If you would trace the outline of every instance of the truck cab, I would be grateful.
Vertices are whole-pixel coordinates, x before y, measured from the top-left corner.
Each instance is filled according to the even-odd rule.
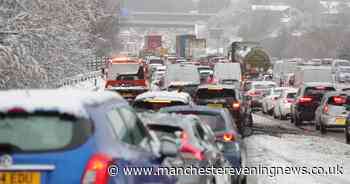
[[[113,58],[107,62],[106,67],[107,68],[105,74],[106,80],[105,89],[110,91],[114,91],[118,92],[122,96],[129,101],[133,101],[136,96],[148,90],[148,84],[146,79],[145,68],[142,62],[138,61],[137,59],[129,58]]]

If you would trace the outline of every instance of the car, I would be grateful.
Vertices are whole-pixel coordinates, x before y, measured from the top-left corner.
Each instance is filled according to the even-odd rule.
[[[350,67],[350,61],[346,60],[339,59],[335,59],[335,61],[334,59],[331,66],[332,70],[333,75],[334,74],[336,73],[338,68],[343,67]]]
[[[337,91],[336,90],[332,83],[322,82],[311,82],[307,83],[304,83],[298,90],[295,101],[291,104],[291,122],[298,126],[300,126],[301,125],[303,121],[313,121],[315,118],[315,112],[317,108],[320,104],[322,98],[325,93],[333,91]]]
[[[277,119],[284,120],[291,116],[291,105],[293,102],[295,98],[297,91],[297,89],[293,88],[287,88],[287,89],[283,91],[279,98],[277,99],[276,104],[274,107],[273,113],[273,117]]]
[[[242,100],[239,89],[234,87],[230,85],[211,84],[209,85],[203,85],[199,86],[194,96],[194,100],[197,105],[205,105],[209,107],[216,108],[228,108],[232,116],[237,123],[240,128],[242,125],[247,123],[252,124],[252,114],[251,109],[248,103],[243,103],[246,102]]]
[[[126,100],[116,93],[110,92],[98,92],[74,90],[57,90],[12,90],[0,92],[0,135],[1,139],[0,148],[0,159],[9,161],[7,166],[0,166],[1,179],[2,183],[19,183],[24,180],[26,181],[21,183],[43,183],[47,184],[60,183],[70,184],[85,183],[115,184],[166,183],[176,183],[176,177],[165,175],[161,176],[133,175],[127,176],[123,174],[113,175],[107,174],[111,166],[117,164],[118,168],[135,167],[152,167],[156,168],[161,166],[165,157],[178,155],[176,142],[161,141],[150,133],[137,116]]]
[[[208,77],[213,75],[213,70],[208,66],[198,66],[198,70],[200,77],[200,79],[201,83],[205,83],[207,81]]]
[[[350,114],[346,119],[345,134],[346,143],[349,144],[350,144]]]
[[[316,130],[321,130],[319,131],[323,134],[327,133],[327,128],[345,128],[346,123],[346,119],[350,113],[349,109],[350,105],[350,93],[338,92],[329,92],[331,93],[326,93],[323,97],[320,105],[317,109],[315,113],[315,124]]]
[[[246,164],[246,147],[243,141],[241,136],[239,135],[239,131],[235,122],[232,118],[229,111],[225,108],[215,109],[205,106],[175,106],[171,107],[161,108],[160,112],[174,113],[179,114],[192,114],[198,116],[202,121],[207,123],[211,128],[214,132],[217,138],[222,144],[222,151],[224,155],[225,159],[229,161],[231,167],[238,168],[243,168]],[[241,184],[246,183],[246,177],[242,175],[240,176],[232,176],[232,181],[236,181],[233,183]]]
[[[223,167],[228,166],[226,161],[223,156],[216,143],[214,134],[211,129],[206,123],[201,121],[197,116],[191,115],[183,115],[155,113],[143,114],[140,115],[150,130],[155,132],[159,138],[166,136],[178,141],[180,145],[180,155],[176,158],[170,160],[172,167],[198,167],[207,168],[212,166],[217,167]],[[229,179],[230,179],[228,175],[219,177],[225,178],[225,182],[219,181],[222,180],[213,175],[190,175],[188,176],[184,175],[179,177],[179,183],[192,184],[213,183],[228,183]]]
[[[148,91],[136,97],[133,106],[137,111],[158,111],[160,108],[165,107],[179,105],[193,105],[194,103],[191,97],[188,93],[183,92],[171,91],[173,92],[163,91]]]
[[[343,66],[345,67],[340,67],[336,69],[335,78],[335,80],[341,83],[350,82],[350,67],[347,67]]]
[[[243,90],[245,93],[244,95],[249,97],[250,99],[251,108],[262,108],[262,101],[261,101],[265,93],[266,95],[270,89],[273,88],[277,87],[277,85],[275,82],[267,81],[252,81],[248,83],[247,83]]]
[[[286,88],[284,87],[275,87],[277,88],[272,88],[268,90],[268,92],[263,95],[263,99],[261,100],[262,106],[262,111],[264,114],[268,114],[272,115],[273,114],[273,110],[276,103],[276,102],[282,93]]]

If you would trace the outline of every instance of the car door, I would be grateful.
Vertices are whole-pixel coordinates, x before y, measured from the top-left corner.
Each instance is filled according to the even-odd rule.
[[[146,128],[142,122],[132,108],[128,106],[118,108],[119,112],[126,123],[126,127],[130,133],[132,138],[135,151],[139,153],[141,157],[136,161],[134,161],[138,164],[144,165],[147,167],[151,167],[155,170],[162,166],[162,160],[159,155],[159,150],[153,146],[155,141]],[[174,182],[174,178],[166,176],[140,176],[141,179],[147,183],[170,183]]]
[[[152,143],[152,139],[145,128],[139,124],[136,114],[132,113],[127,114],[121,109],[128,109],[131,107],[125,106],[120,107],[113,107],[106,113],[109,120],[112,128],[119,140],[122,144],[125,149],[120,155],[124,162],[118,162],[118,167],[129,168],[135,168],[139,169],[148,168],[152,168],[154,169],[160,165],[161,159],[153,152]],[[167,176],[154,176],[150,174],[143,173],[138,175],[134,174],[126,176],[127,183],[133,183],[137,184],[142,183],[174,183],[170,179],[174,179]]]

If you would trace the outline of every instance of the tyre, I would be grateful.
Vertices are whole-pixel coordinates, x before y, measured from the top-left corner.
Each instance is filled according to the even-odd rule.
[[[347,145],[348,144],[350,144],[350,138],[349,129],[347,125],[345,129],[345,136]]]
[[[320,125],[319,120],[316,120],[315,123],[315,128],[316,130],[320,130]]]
[[[267,114],[267,111],[264,104],[262,104],[262,110],[263,114]]]
[[[294,122],[296,126],[299,126],[303,123],[302,122],[299,118],[300,117],[295,116]]]
[[[290,123],[294,124],[294,120],[295,118],[293,113],[290,118]]]
[[[326,134],[327,133],[327,129],[321,122],[320,126],[320,130],[321,134]]]

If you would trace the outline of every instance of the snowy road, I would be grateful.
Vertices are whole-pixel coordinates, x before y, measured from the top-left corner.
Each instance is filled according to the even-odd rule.
[[[343,172],[343,174],[333,175],[278,175],[274,177],[267,175],[256,175],[248,176],[248,183],[251,184],[346,184],[350,183],[350,146],[344,143],[344,137],[342,131],[332,132],[322,137],[318,132],[314,131],[313,126],[309,125],[298,128],[286,121],[277,121],[272,118],[257,114],[254,117],[254,122],[257,130],[253,136],[246,138],[246,142],[248,151],[248,166],[257,167],[260,165],[266,167],[272,166],[275,167],[306,167],[310,169],[313,167],[321,167],[326,168],[334,166]]]

